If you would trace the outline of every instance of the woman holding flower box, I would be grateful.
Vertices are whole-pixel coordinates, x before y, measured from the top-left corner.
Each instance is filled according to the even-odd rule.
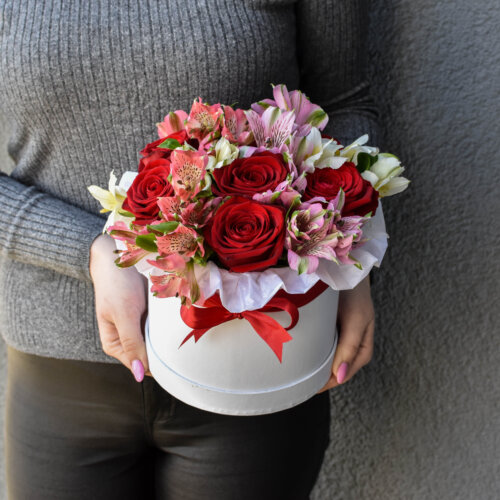
[[[161,7],[148,1],[116,6],[101,0],[95,3],[18,2],[0,1],[0,107],[12,129],[9,151],[15,162],[14,173],[0,177],[2,273],[1,330],[9,347],[9,382],[7,400],[7,473],[10,498],[223,498],[308,498],[317,476],[328,441],[329,417],[328,389],[348,380],[372,358],[374,319],[368,277],[353,290],[341,292],[339,306],[339,340],[330,379],[321,393],[295,408],[259,417],[229,417],[195,409],[173,398],[148,377],[148,362],[142,333],[147,304],[145,279],[133,268],[125,270],[115,267],[114,241],[102,232],[103,221],[84,187],[97,181],[103,185],[109,167],[122,172],[136,163],[136,154],[162,109],[184,109],[193,95],[200,94],[212,102],[238,102],[244,107],[268,92],[270,82],[286,81],[291,88],[300,88],[330,114],[330,126],[325,130],[346,145],[363,133],[369,133],[376,144],[376,115],[369,96],[365,70],[367,18],[365,2],[262,0],[242,3],[225,0],[170,2]],[[318,179],[309,188],[317,194],[325,180]]]

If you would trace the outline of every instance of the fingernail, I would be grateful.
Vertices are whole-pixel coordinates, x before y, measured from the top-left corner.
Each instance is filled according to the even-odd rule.
[[[346,362],[342,362],[339,367],[337,373],[337,381],[340,385],[343,382],[346,376],[348,368],[348,363]]]
[[[133,360],[131,367],[132,367],[132,371],[137,382],[142,382],[142,381],[144,377],[144,369],[143,365],[140,360],[135,359],[137,360]]]

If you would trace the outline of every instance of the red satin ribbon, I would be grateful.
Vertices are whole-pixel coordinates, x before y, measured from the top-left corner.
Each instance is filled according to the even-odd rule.
[[[308,304],[327,289],[328,285],[320,281],[305,294],[290,294],[281,289],[263,308],[258,310],[246,311],[239,313],[232,313],[223,307],[218,294],[214,295],[205,301],[202,308],[181,306],[181,317],[185,324],[193,329],[184,339],[179,347],[192,337],[197,341],[211,328],[234,319],[246,319],[252,326],[258,335],[266,342],[276,355],[281,363],[283,344],[292,339],[287,330],[291,329],[297,324],[299,317],[298,308]],[[288,313],[291,319],[290,325],[285,328],[278,322],[265,313],[283,311]]]

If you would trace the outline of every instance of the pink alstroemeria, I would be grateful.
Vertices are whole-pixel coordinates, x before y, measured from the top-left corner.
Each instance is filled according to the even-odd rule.
[[[182,208],[180,212],[180,217],[181,221],[184,225],[191,226],[198,228],[201,228],[205,226],[214,214],[216,209],[220,204],[222,200],[221,196],[211,199],[203,198]]]
[[[306,173],[307,172],[302,172],[295,180],[292,185],[293,188],[299,192],[302,193],[304,192],[307,186]]]
[[[310,199],[306,202],[310,204],[317,203],[321,203],[324,207],[326,204],[326,209],[333,213],[332,220],[334,223],[338,222],[341,218],[341,211],[344,205],[345,199],[345,192],[340,188],[338,193],[337,193],[336,197],[329,201],[329,202],[323,197],[318,196]]]
[[[173,272],[180,273],[184,271],[186,267],[186,262],[184,258],[180,255],[176,254],[171,254],[167,256],[157,256],[156,260],[152,260],[148,259],[147,262],[153,266],[167,272]]]
[[[115,262],[116,265],[123,268],[130,267],[136,264],[145,257],[151,253],[141,248],[136,245],[131,245],[127,243],[127,250],[120,251],[119,258]]]
[[[287,209],[291,206],[297,203],[300,199],[301,194],[290,186],[290,181],[284,181],[277,186],[274,191],[269,190],[263,193],[254,194],[252,199],[261,203],[268,204],[278,203],[282,205]]]
[[[174,231],[166,235],[157,237],[156,243],[161,257],[173,256],[177,257],[180,256],[186,261],[193,257],[198,249],[202,257],[204,254],[203,239],[195,230],[182,225],[179,225]]]
[[[107,230],[111,237],[117,240],[124,242],[126,245],[126,250],[120,250],[119,257],[115,262],[117,266],[125,268],[126,267],[130,267],[136,264],[143,258],[152,253],[136,245],[135,241],[137,236],[141,234],[146,234],[148,231],[144,228],[139,231],[130,230],[128,226],[123,221],[117,221],[114,225],[109,227]]]
[[[223,111],[220,104],[208,105],[202,102],[201,97],[194,101],[186,123],[186,129],[189,135],[197,139],[202,145],[213,140],[215,133],[219,131],[221,123],[221,118]]]
[[[171,197],[162,197],[158,198],[157,204],[161,212],[163,219],[167,221],[172,221],[177,220],[181,210],[181,199],[175,195]]]
[[[294,131],[300,136],[307,135],[313,126],[323,130],[328,122],[328,116],[324,110],[319,106],[311,102],[304,93],[299,90],[288,91],[285,85],[281,84],[274,86],[273,91],[274,100],[268,99],[252,104],[251,108],[259,114],[263,114],[268,108],[276,106],[285,111],[295,111],[295,116]]]
[[[222,136],[229,140],[230,142],[235,143],[241,146],[250,144],[253,140],[253,136],[244,110],[239,108],[234,110],[231,106],[224,106],[224,125],[222,131]]]
[[[306,203],[300,205],[297,210],[293,212],[288,223],[285,246],[288,250],[288,261],[291,268],[297,270],[300,275],[305,271],[309,274],[315,272],[319,264],[319,258],[338,262],[335,250],[338,244],[338,238],[343,235],[330,223],[333,217],[333,212],[324,209],[321,203]]]
[[[144,233],[144,230],[138,231],[131,230],[128,225],[121,221],[117,221],[114,225],[110,226],[107,230],[114,239],[122,241],[126,243],[131,243],[129,244],[135,243],[135,239],[139,234]]]
[[[341,238],[339,238],[337,246],[335,249],[336,255],[339,261],[344,264],[353,264],[357,263],[357,260],[353,259],[350,255],[354,241],[353,240],[353,236],[349,235]]]
[[[248,119],[257,147],[260,147],[273,150],[274,149],[280,151],[285,143],[290,137],[293,128],[295,115],[293,111],[283,111],[276,107],[270,106],[260,115],[253,110],[246,111],[246,115]]]
[[[163,121],[157,124],[157,127],[159,138],[163,138],[168,136],[176,132],[180,131],[184,129],[184,123],[188,116],[186,112],[182,110],[178,110],[174,112],[169,112],[165,117]]]
[[[350,217],[345,217],[337,221],[335,225],[341,232],[343,236],[339,241],[336,249],[336,253],[339,261],[344,264],[352,264],[357,265],[357,260],[350,255],[353,246],[359,247],[367,240],[363,240],[363,231],[362,229],[363,225],[369,218],[357,216],[348,216]]]
[[[171,163],[172,185],[176,194],[183,202],[193,198],[202,188],[202,183],[204,180],[206,171],[205,168],[206,158],[194,151],[185,151],[177,149],[172,152],[171,157]]]
[[[348,216],[336,221],[337,225],[344,235],[351,235],[356,242],[361,240],[363,233],[362,227],[367,220],[369,220],[369,217],[353,216]]]
[[[152,275],[150,277],[152,284],[151,291],[153,295],[159,298],[176,297],[182,296],[185,297],[189,297],[190,285],[188,281],[185,278],[174,273],[171,273],[158,276]]]
[[[201,294],[194,271],[194,267],[192,263],[185,263],[184,267],[177,270],[173,270],[172,265],[172,260],[160,257],[156,261],[148,260],[151,265],[165,271],[165,274],[158,276],[150,276],[153,283],[151,291],[160,298],[167,297],[180,297],[182,305],[190,305],[201,299]]]

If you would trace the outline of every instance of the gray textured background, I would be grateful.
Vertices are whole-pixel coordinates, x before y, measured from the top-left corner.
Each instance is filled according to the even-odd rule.
[[[498,370],[500,363],[500,261],[495,254],[500,247],[499,137],[500,129],[500,10],[497,0],[438,2],[431,0],[375,0],[371,32],[371,59],[373,92],[380,106],[386,148],[403,158],[412,189],[384,204],[391,244],[382,269],[375,274],[374,291],[378,319],[374,360],[348,384],[331,392],[333,406],[331,443],[313,499],[391,500],[410,499],[441,500],[498,499],[500,488],[500,388]],[[0,367],[4,371],[5,357],[1,348]],[[0,401],[4,389],[0,382]]]

